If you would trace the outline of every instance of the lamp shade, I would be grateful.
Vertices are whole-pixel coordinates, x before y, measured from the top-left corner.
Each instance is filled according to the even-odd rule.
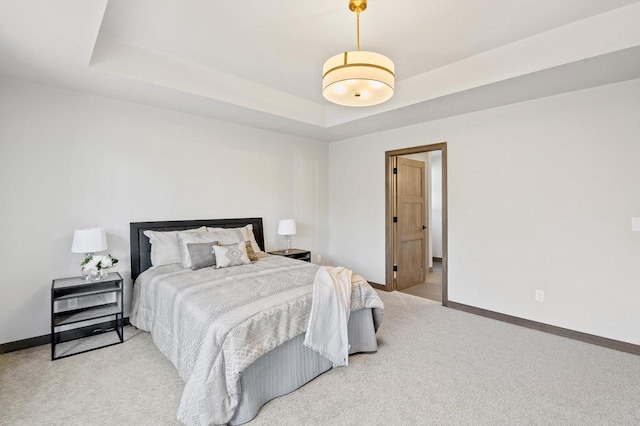
[[[372,106],[386,101],[393,96],[395,84],[394,65],[390,59],[383,55],[374,52],[362,51],[351,51],[337,55],[327,60],[323,67],[323,78],[322,85],[324,97],[331,102],[346,106]]]
[[[279,221],[278,229],[277,231],[278,235],[295,235],[296,233],[296,227],[295,220],[293,219],[284,219]]]
[[[83,229],[75,230],[73,240],[71,252],[75,253],[93,253],[107,250],[107,243],[106,234],[104,228],[90,228],[88,229]]]

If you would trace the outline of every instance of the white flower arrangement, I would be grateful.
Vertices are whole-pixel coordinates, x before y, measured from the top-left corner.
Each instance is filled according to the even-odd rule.
[[[81,264],[82,269],[89,271],[96,269],[98,270],[111,268],[118,263],[118,259],[108,254],[104,256],[96,255],[89,255],[85,258]]]

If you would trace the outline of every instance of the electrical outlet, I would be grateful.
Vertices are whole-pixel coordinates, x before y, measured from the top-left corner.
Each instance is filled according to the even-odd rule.
[[[321,263],[322,261],[322,256],[319,254],[317,254],[317,263]]]
[[[67,304],[67,308],[70,309],[76,309],[78,306],[78,299],[76,298],[71,298],[73,299],[68,299]]]
[[[538,302],[544,302],[544,291],[542,290],[536,290],[535,293],[535,300]]]
[[[632,231],[636,231],[636,232],[640,231],[640,218],[636,217],[632,218]]]

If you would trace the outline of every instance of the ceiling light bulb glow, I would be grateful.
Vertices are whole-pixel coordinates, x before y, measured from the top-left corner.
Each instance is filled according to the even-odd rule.
[[[346,93],[347,89],[346,85],[338,84],[333,87],[333,92],[338,95],[341,95]]]

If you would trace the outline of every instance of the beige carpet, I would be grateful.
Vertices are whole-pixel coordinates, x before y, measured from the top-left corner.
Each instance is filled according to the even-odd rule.
[[[640,357],[554,336],[444,308],[438,304],[406,294],[380,292],[387,307],[387,314],[378,335],[380,346],[377,354],[351,356],[349,367],[331,370],[293,393],[269,402],[251,425],[410,425],[415,424],[462,425],[640,425]],[[147,334],[128,327],[124,344],[52,362],[48,345],[0,356],[0,425],[168,425],[177,424],[175,417],[183,385],[173,367],[158,351]]]

